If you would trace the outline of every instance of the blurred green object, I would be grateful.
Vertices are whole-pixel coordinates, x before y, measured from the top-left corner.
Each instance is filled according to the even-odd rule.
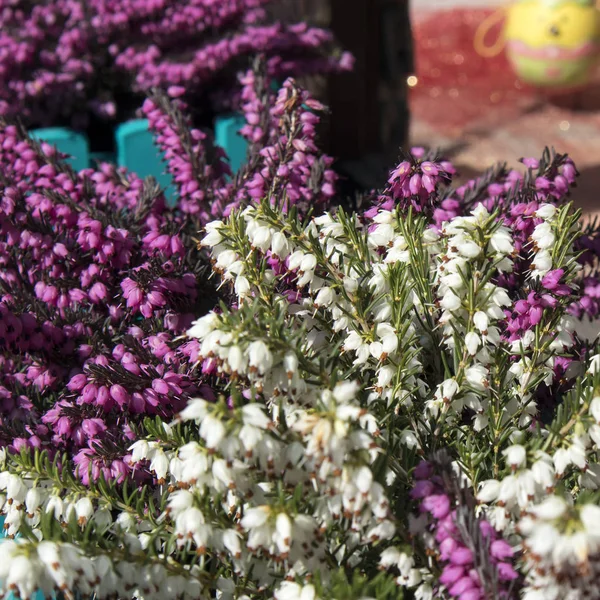
[[[224,149],[229,158],[231,169],[235,174],[246,160],[248,144],[239,134],[239,130],[245,125],[245,120],[243,116],[238,114],[220,116],[215,123],[215,143]]]
[[[148,127],[148,121],[144,119],[137,119],[123,123],[116,128],[115,135],[117,150],[117,162],[118,166],[124,167],[142,177],[153,176],[160,186],[166,190],[167,199],[173,202],[175,201],[175,189],[172,183],[172,176],[166,172],[166,165],[159,150],[155,145],[153,136]]]
[[[86,168],[90,166],[89,144],[86,136],[66,128],[57,127],[52,128],[36,129],[31,131],[30,134],[33,138],[39,141],[44,141],[52,145],[56,146],[59,151],[70,156],[67,162],[77,171]]]

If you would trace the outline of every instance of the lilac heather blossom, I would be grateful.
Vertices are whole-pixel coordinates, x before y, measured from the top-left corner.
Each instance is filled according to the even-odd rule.
[[[388,181],[388,187],[378,199],[377,205],[367,211],[365,215],[368,219],[376,214],[379,209],[389,210],[397,204],[403,208],[412,207],[416,212],[429,211],[433,210],[438,201],[438,188],[450,182],[452,174],[456,171],[448,161],[438,161],[435,157],[429,160],[422,148],[412,149],[412,154],[406,155],[400,163],[390,174]],[[446,209],[452,210],[452,204],[446,203]]]
[[[235,195],[225,209],[225,214],[240,203],[255,202],[266,196],[282,202],[285,210],[294,205],[304,210],[324,205],[334,197],[337,176],[331,167],[334,159],[319,152],[316,140],[316,127],[320,121],[319,112],[324,111],[324,106],[298,87],[293,79],[288,79],[274,96],[268,89],[266,79],[259,70],[248,72],[243,79],[244,114],[248,125],[240,132],[252,143],[260,158],[251,167],[254,172],[247,170],[241,173],[239,184],[232,191]],[[257,115],[261,116],[260,125],[255,124]]]
[[[420,513],[428,516],[427,530],[432,538],[429,546],[441,569],[439,583],[445,586],[447,595],[460,600],[509,599],[517,597],[512,583],[520,577],[513,566],[514,550],[504,539],[500,538],[494,529],[485,519],[475,517],[471,508],[465,505],[443,476],[437,474],[433,463],[421,462],[415,470],[415,484],[410,494],[419,504]]]
[[[330,32],[301,23],[289,24],[269,21],[266,9],[271,0],[157,0],[50,0],[42,4],[6,0],[0,4],[0,115],[20,118],[29,126],[65,124],[84,128],[91,114],[106,120],[130,118],[150,88],[159,87],[174,97],[180,97],[200,112],[210,113],[235,103],[238,73],[245,70],[255,55],[266,54],[269,77],[282,79],[288,76],[344,70],[352,67],[352,57],[337,50]]]

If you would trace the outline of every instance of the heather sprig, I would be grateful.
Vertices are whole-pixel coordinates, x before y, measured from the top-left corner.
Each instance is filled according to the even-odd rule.
[[[155,94],[144,103],[143,110],[158,144],[164,152],[167,171],[173,176],[173,182],[178,192],[178,209],[195,217],[200,224],[205,224],[213,218],[228,215],[235,208],[257,202],[267,196],[287,210],[292,206],[305,213],[326,205],[335,197],[337,176],[332,167],[333,159],[319,149],[316,128],[324,107],[292,79],[287,79],[278,91],[272,91],[265,73],[265,62],[257,61],[254,70],[248,71],[242,79],[243,112],[246,123],[240,132],[250,143],[246,162],[233,178],[221,149],[215,148],[208,136],[200,130],[190,127],[190,119],[163,95]]]

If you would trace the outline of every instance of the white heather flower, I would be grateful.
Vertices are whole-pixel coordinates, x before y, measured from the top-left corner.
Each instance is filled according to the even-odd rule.
[[[226,270],[239,258],[236,252],[232,250],[225,250],[219,254],[215,262],[215,267],[220,270]]]
[[[552,266],[552,256],[548,250],[542,250],[536,254],[532,263],[532,267],[541,275],[546,273],[551,270]]]
[[[213,449],[217,448],[225,436],[225,427],[222,421],[209,414],[201,421],[199,434],[205,441],[208,448]]]
[[[418,439],[413,431],[409,430],[404,430],[400,436],[401,441],[405,445],[410,449],[417,448],[419,446]]]
[[[317,600],[316,591],[313,585],[309,585],[301,586],[300,584],[288,581],[283,581],[275,591],[274,596],[275,600]]]
[[[335,291],[329,287],[322,287],[319,291],[314,301],[315,307],[319,308],[322,307],[326,307],[330,305],[335,301],[336,295]]]
[[[541,204],[535,213],[536,216],[545,220],[551,220],[555,216],[556,212],[556,207],[552,204],[544,203],[546,204]]]
[[[277,516],[275,522],[275,530],[274,539],[281,553],[285,553],[289,551],[292,540],[292,521],[286,513],[280,512]]]
[[[590,437],[594,444],[598,447],[600,447],[600,426],[596,424],[594,424],[588,429],[588,433]]]
[[[549,249],[554,245],[555,241],[555,236],[549,223],[543,222],[535,227],[531,237],[536,243],[537,247],[541,249]]]
[[[450,311],[454,311],[460,308],[462,304],[461,299],[457,295],[450,291],[447,291],[442,298],[440,302],[440,306],[444,309]]]
[[[289,352],[284,355],[283,362],[283,367],[285,371],[286,375],[288,379],[292,379],[297,372],[298,368],[298,359],[295,353]]]
[[[247,530],[260,527],[266,523],[270,515],[271,511],[270,506],[258,506],[260,507],[251,508],[246,510],[240,523],[243,528]]]
[[[241,535],[236,530],[230,529],[223,532],[223,543],[228,552],[235,558],[237,559],[241,558]]]
[[[590,504],[585,504],[581,509],[579,513],[580,519],[585,528],[588,533],[592,533],[596,536],[600,536],[600,507]]]
[[[155,452],[152,458],[150,466],[150,470],[154,472],[158,480],[164,480],[167,474],[169,465],[169,461],[163,450],[159,448]]]
[[[600,371],[600,354],[591,357],[588,368],[587,373],[594,375],[595,374]]]
[[[15,503],[15,504],[20,505],[24,503],[28,489],[21,478],[17,475],[4,471],[0,476],[1,477],[0,484],[0,489],[5,489],[7,498]]]
[[[351,295],[355,293],[358,289],[359,282],[356,278],[345,276],[343,280],[343,285],[346,292]]]
[[[168,505],[168,510],[175,517],[192,506],[194,502],[194,495],[190,491],[181,489],[183,490],[177,490],[170,495]]]
[[[34,487],[29,489],[26,495],[25,501],[25,505],[27,512],[31,515],[36,512],[36,511],[41,505],[43,498],[41,491],[39,487]]]
[[[224,225],[222,221],[215,221],[208,223],[205,227],[206,234],[201,242],[203,246],[207,246],[212,247],[216,246],[221,243],[223,239],[221,234],[219,231]]]
[[[314,271],[317,265],[317,258],[311,254],[307,254],[303,256],[299,266],[300,271],[303,272]]]
[[[385,210],[381,210],[373,219],[374,222],[380,224],[385,223],[389,224],[394,222],[394,214],[390,211]]]
[[[200,339],[204,339],[207,335],[218,327],[220,321],[218,316],[213,312],[211,312],[206,315],[198,319],[192,323],[192,327],[187,332],[188,336]]]
[[[247,351],[248,353],[250,367],[252,368],[260,374],[264,374],[271,369],[273,362],[273,357],[267,345],[261,341],[255,341],[250,344]]]
[[[391,243],[395,235],[394,228],[391,224],[380,224],[370,233],[368,239],[371,246],[375,248],[380,247],[388,247]]]
[[[555,452],[553,456],[553,460],[555,468],[557,475],[562,476],[567,468],[571,463],[571,459],[569,450],[564,448],[560,448]]]
[[[270,427],[272,423],[270,419],[265,415],[263,407],[258,404],[247,404],[241,408],[243,420],[245,424],[262,429],[266,429]]]
[[[570,462],[580,469],[584,470],[587,465],[587,461],[585,449],[584,445],[581,440],[576,438],[570,446],[568,450]]]
[[[292,271],[299,269],[303,259],[305,255],[301,250],[297,250],[289,256],[288,263],[288,268]]]
[[[555,477],[554,467],[551,458],[545,455],[534,462],[531,468],[531,471],[535,481],[547,491],[554,487]]]
[[[235,278],[234,290],[240,299],[241,298],[249,297],[251,294],[251,287],[248,279],[245,276],[241,275]]]
[[[52,495],[48,500],[45,506],[45,512],[53,514],[54,519],[60,520],[63,514],[64,506],[63,501],[59,496]]]
[[[333,396],[338,403],[343,404],[350,402],[355,399],[360,389],[360,385],[355,381],[345,381],[337,384],[333,391]]]
[[[473,332],[468,332],[465,337],[465,345],[470,355],[473,356],[477,353],[478,348],[481,343],[481,338],[477,334]]]
[[[487,332],[489,325],[489,317],[485,312],[479,311],[474,314],[473,319],[474,324],[477,329],[482,333]]]
[[[393,263],[398,262],[407,263],[410,259],[410,253],[408,249],[408,244],[403,236],[396,236],[393,241],[392,246],[386,254],[384,263]]]
[[[377,388],[385,388],[389,386],[393,378],[397,373],[397,368],[391,365],[383,367],[379,369],[377,379]]]
[[[270,248],[271,244],[272,234],[272,230],[267,226],[258,226],[252,233],[252,234],[249,238],[253,247],[258,248],[264,252]]]
[[[179,514],[175,521],[175,529],[178,535],[178,543],[182,545],[191,538],[200,552],[206,548],[211,532],[212,528],[206,524],[203,513],[197,507],[190,507]]]
[[[366,494],[370,491],[373,480],[373,475],[370,469],[366,466],[362,466],[355,472],[354,477],[354,482],[357,488],[362,494]]]
[[[436,392],[436,396],[445,403],[449,403],[455,395],[459,390],[459,386],[455,379],[446,379],[443,383],[439,385]]]
[[[529,508],[529,512],[537,517],[537,518],[545,520],[552,520],[559,519],[564,514],[568,507],[568,506],[564,498],[554,495],[552,495],[545,499],[544,501],[537,505]]]
[[[500,287],[496,287],[493,293],[492,298],[493,302],[499,307],[506,306],[511,306],[512,303],[505,289]]]
[[[476,365],[471,367],[470,367],[465,370],[465,376],[470,385],[477,389],[482,390],[486,389],[488,385],[489,370],[481,365]]]
[[[512,241],[512,237],[509,231],[505,227],[501,227],[490,237],[490,243],[493,249],[497,252],[504,254],[510,254],[514,251],[514,247]]]
[[[491,480],[483,481],[477,494],[477,500],[484,503],[488,503],[493,501],[497,498],[500,491],[501,484],[498,480]]]
[[[519,445],[513,445],[504,450],[503,450],[502,454],[506,457],[506,461],[513,471],[520,467],[524,465],[526,461],[526,450],[523,446]]]
[[[227,361],[233,374],[241,374],[245,373],[246,365],[246,358],[239,346],[235,345],[230,347],[227,356]]]
[[[198,421],[203,420],[210,410],[210,405],[206,400],[199,398],[194,398],[189,400],[187,405],[179,414],[179,418],[184,421],[194,420]],[[140,444],[137,456],[140,456],[139,460],[146,458],[149,454],[148,449],[148,443],[142,440],[135,443],[130,447],[130,450],[136,447]]]
[[[461,256],[468,258],[475,258],[479,256],[482,252],[482,248],[475,242],[463,236],[457,236],[450,240],[450,244],[454,244],[458,249]]]
[[[392,546],[384,550],[381,554],[379,563],[383,568],[388,569],[391,567],[396,567],[400,559],[401,554],[397,547]]]
[[[589,414],[593,417],[597,424],[600,424],[600,396],[595,396],[590,403],[589,410]]]
[[[275,232],[272,237],[271,244],[271,248],[273,255],[277,256],[279,259],[284,260],[289,255],[290,251],[290,245],[287,239],[283,233],[279,232]]]
[[[93,506],[89,498],[83,497],[78,500],[75,504],[75,511],[77,518],[78,522],[82,527],[86,524],[93,514],[94,512]]]
[[[500,484],[500,488],[498,491],[497,501],[503,505],[505,505],[510,508],[515,504],[519,490],[518,481],[514,475],[510,475],[503,478]]]
[[[30,598],[37,587],[37,581],[41,574],[40,564],[24,554],[17,554],[10,559],[10,568],[5,582],[6,588],[17,590],[20,597],[26,598]]]

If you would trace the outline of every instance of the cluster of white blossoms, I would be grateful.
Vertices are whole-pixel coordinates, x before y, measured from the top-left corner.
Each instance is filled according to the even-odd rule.
[[[577,223],[565,228],[566,211],[558,209],[552,204],[541,204],[534,215],[543,221],[535,227],[531,237],[531,279],[539,280],[553,270],[564,267],[564,256],[558,260],[556,249],[562,246],[556,242],[562,236],[576,237],[579,227]],[[569,247],[569,253],[572,257],[574,253]]]
[[[176,570],[161,561],[148,561],[140,544],[127,546],[127,552],[122,552],[118,560],[99,551],[94,557],[72,544],[42,541],[34,547],[10,539],[1,543],[0,578],[5,589],[24,599],[30,598],[39,589],[49,599],[54,591],[62,592],[69,600],[75,599],[74,589],[78,591],[79,597],[120,598],[132,597],[141,598],[183,598],[191,600],[211,597],[203,590],[200,569],[192,567],[186,574],[177,574]]]
[[[494,349],[501,343],[499,323],[504,317],[503,308],[512,305],[505,289],[491,282],[490,274],[511,272],[513,264],[511,258],[514,249],[510,232],[506,227],[498,225],[483,205],[479,204],[468,217],[458,217],[443,225],[440,237],[440,253],[437,258],[436,276],[438,301],[441,311],[439,318],[446,348],[461,352],[461,367],[455,375],[439,384],[433,399],[428,402],[427,408],[434,415],[451,410],[454,416],[460,415],[466,406],[474,412],[474,428],[480,431],[488,423],[487,408],[489,401],[489,365],[493,360]]]
[[[17,537],[0,545],[0,594],[10,589],[26,600],[34,591],[91,594],[98,598],[257,600],[396,600],[406,587],[419,600],[461,597],[490,572],[506,557],[508,543],[496,544],[504,554],[476,565],[486,547],[471,551],[491,530],[523,551],[524,573],[519,582],[526,600],[594,598],[575,579],[581,573],[592,591],[600,536],[595,496],[578,498],[581,490],[594,495],[600,488],[600,358],[588,356],[570,363],[571,372],[584,371],[550,419],[539,415],[537,393],[554,383],[554,357],[575,343],[571,320],[558,300],[520,339],[507,341],[507,315],[539,288],[542,278],[557,268],[573,274],[572,224],[567,209],[542,206],[536,216],[542,219],[524,252],[533,265],[519,271],[512,230],[480,204],[434,230],[425,215],[381,209],[370,222],[341,211],[302,221],[265,201],[208,225],[202,243],[210,254],[214,271],[237,297],[236,309],[219,308],[193,322],[185,340],[197,350],[198,365],[216,387],[217,401],[193,397],[171,423],[147,422],[128,459],[145,484],[120,486],[102,480],[85,484],[45,456],[1,456],[0,499],[6,534]],[[443,477],[421,464],[442,447],[451,448],[452,468]],[[513,271],[527,283],[518,293],[501,284]],[[463,492],[478,501],[460,506]],[[443,588],[436,579],[445,560]],[[412,477],[418,465],[427,476]],[[453,539],[471,531],[473,539]]]
[[[570,499],[555,495],[530,508],[518,524],[517,530],[523,538],[523,549],[527,578],[523,596],[523,600],[557,600],[567,598],[590,600],[600,597],[600,506],[586,503],[574,507]]]
[[[479,501],[487,504],[494,502],[496,506],[488,512],[488,516],[497,529],[510,528],[515,519],[534,502],[540,500],[553,492],[557,482],[557,474],[551,457],[540,449],[528,455],[525,446],[515,444],[505,449],[502,453],[508,474],[500,480],[494,479],[483,481],[477,495]]]

